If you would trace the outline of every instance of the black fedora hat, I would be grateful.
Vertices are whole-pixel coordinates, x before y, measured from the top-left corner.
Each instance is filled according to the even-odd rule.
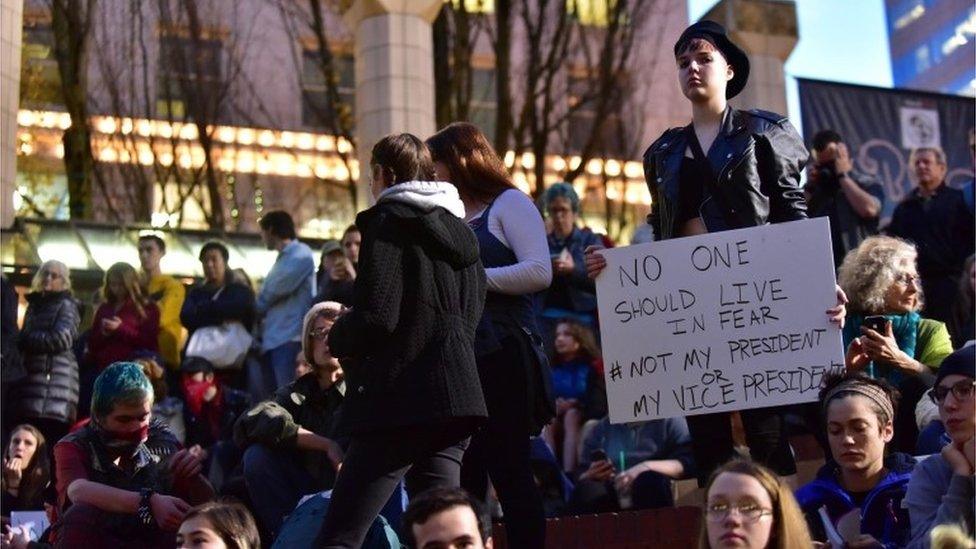
[[[691,25],[685,30],[674,45],[675,56],[691,40],[697,38],[705,39],[716,47],[723,55],[733,70],[733,78],[727,83],[726,98],[731,99],[740,93],[747,82],[750,70],[750,65],[748,57],[745,52],[728,38],[726,29],[720,24],[709,20],[702,20]]]

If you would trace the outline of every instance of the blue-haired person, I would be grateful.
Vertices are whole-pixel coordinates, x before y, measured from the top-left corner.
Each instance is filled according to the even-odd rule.
[[[213,498],[213,489],[201,473],[203,457],[199,447],[183,449],[164,423],[150,417],[154,394],[150,382],[139,365],[129,362],[116,362],[105,369],[95,380],[91,408],[91,422],[64,438],[55,447],[59,518],[54,535],[59,546],[74,547],[121,546],[170,548],[174,546],[176,532],[186,512],[193,506]]]

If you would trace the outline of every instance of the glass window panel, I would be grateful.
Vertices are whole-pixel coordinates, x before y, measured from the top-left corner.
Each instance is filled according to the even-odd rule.
[[[78,227],[78,233],[87,245],[95,262],[102,271],[106,270],[113,264],[119,262],[125,262],[138,269],[140,265],[136,240],[130,240],[130,232],[118,228],[102,227]]]
[[[32,237],[37,246],[37,253],[41,262],[55,259],[63,262],[71,269],[97,269],[97,265],[91,260],[76,233],[70,226],[58,224],[45,225],[33,224],[25,224],[25,233]]]

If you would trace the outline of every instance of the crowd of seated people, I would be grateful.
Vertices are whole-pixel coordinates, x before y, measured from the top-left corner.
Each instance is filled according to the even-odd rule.
[[[333,488],[350,443],[340,428],[348,388],[342,363],[330,353],[329,332],[354,301],[359,273],[359,249],[364,237],[354,225],[322,249],[318,273],[310,250],[298,240],[289,214],[273,211],[262,224],[266,242],[280,257],[258,291],[231,264],[227,246],[214,240],[198,250],[204,279],[188,289],[159,269],[166,243],[157,235],[139,239],[141,271],[122,262],[109,267],[92,310],[74,296],[69,268],[55,259],[41,264],[26,296],[26,313],[18,326],[16,296],[4,278],[4,370],[15,359],[21,374],[4,378],[2,505],[5,546],[27,546],[23,531],[6,527],[12,512],[47,511],[51,526],[38,542],[71,547],[130,544],[146,547],[198,546],[218,539],[228,547],[267,547],[291,524],[287,518],[307,498]],[[579,224],[579,200],[570,184],[561,184],[544,196],[553,283],[533,300],[538,325],[548,328],[549,379],[554,415],[535,441],[553,473],[534,480],[554,483],[559,504],[545,506],[549,516],[666,508],[675,505],[675,482],[685,479],[703,479],[701,547],[749,546],[762,547],[835,546],[856,516],[857,535],[843,539],[847,547],[929,547],[935,538],[972,537],[973,525],[976,410],[973,333],[973,259],[961,263],[956,302],[942,305],[944,322],[929,317],[921,250],[903,237],[866,235],[839,260],[838,282],[848,298],[843,333],[846,372],[823,380],[816,419],[806,426],[825,445],[824,463],[814,478],[794,491],[761,460],[736,459],[707,471],[696,463],[692,436],[685,417],[615,425],[608,418],[593,280],[585,275],[583,249],[604,240]],[[405,503],[399,490],[380,512],[403,540],[462,539],[490,548],[490,496],[480,500],[461,491],[436,488]],[[201,341],[214,342],[230,360],[200,355]]]

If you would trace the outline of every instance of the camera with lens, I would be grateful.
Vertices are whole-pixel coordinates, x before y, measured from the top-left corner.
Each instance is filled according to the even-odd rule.
[[[832,162],[825,164],[815,166],[815,177],[818,185],[825,190],[837,190],[839,187],[839,177]]]

